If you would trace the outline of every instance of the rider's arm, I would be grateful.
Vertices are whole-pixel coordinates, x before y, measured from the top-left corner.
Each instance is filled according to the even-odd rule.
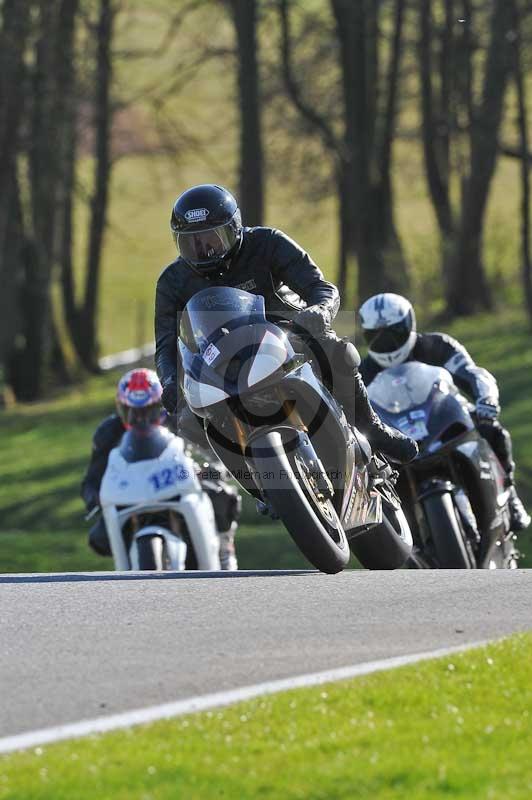
[[[469,353],[456,339],[442,333],[421,334],[421,345],[423,352],[423,358],[419,360],[445,368],[452,374],[456,385],[474,401],[481,399],[489,399],[494,405],[498,404],[499,394],[497,382],[493,375],[483,368],[476,365]]]
[[[162,384],[173,378],[177,381],[177,335],[180,313],[182,309],[171,283],[168,267],[158,279],[156,290],[155,307],[155,342],[156,346],[155,359],[156,369]]]
[[[333,284],[326,281],[321,271],[306,252],[294,241],[285,234],[278,230],[272,230],[273,255],[271,269],[273,277],[279,279],[293,291],[297,293],[309,306],[319,305],[327,308],[333,318],[335,317],[340,305],[340,300],[338,290]]]
[[[81,495],[86,505],[88,511],[99,503],[99,492],[101,483],[107,464],[109,453],[119,442],[124,430],[121,420],[117,415],[111,415],[99,425],[93,437],[91,456],[87,470],[81,484]]]

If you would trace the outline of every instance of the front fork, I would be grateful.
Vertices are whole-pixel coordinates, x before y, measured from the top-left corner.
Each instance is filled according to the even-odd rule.
[[[451,495],[453,504],[458,514],[465,536],[464,543],[473,559],[474,563],[477,563],[481,538],[476,519],[469,498],[462,488],[445,479],[439,478],[432,478],[423,482],[419,488],[419,492],[416,499],[416,506],[420,511],[420,531],[424,540],[426,535],[426,525],[423,510],[423,499],[429,495],[447,493]]]

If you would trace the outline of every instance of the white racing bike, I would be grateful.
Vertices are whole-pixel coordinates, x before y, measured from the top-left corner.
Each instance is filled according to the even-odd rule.
[[[187,569],[220,570],[219,545],[212,502],[202,488],[197,476],[195,463],[185,452],[183,440],[160,426],[151,426],[148,430],[133,428],[125,433],[119,446],[111,451],[100,489],[100,503],[108,534],[116,570],[182,570]]]

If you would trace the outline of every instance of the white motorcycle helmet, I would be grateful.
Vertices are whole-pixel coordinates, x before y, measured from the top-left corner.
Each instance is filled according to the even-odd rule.
[[[385,368],[401,364],[408,358],[416,343],[416,320],[414,310],[411,303],[405,297],[392,293],[383,293],[371,297],[362,305],[359,312],[361,324],[368,349],[369,354],[381,367]]]

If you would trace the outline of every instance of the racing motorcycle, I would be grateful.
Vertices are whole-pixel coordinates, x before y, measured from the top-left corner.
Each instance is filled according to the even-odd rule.
[[[293,323],[267,320],[263,297],[236,288],[212,287],[195,294],[184,309],[180,323],[179,346],[183,368],[182,384],[185,401],[201,425],[213,450],[243,488],[279,517],[300,550],[315,567],[326,573],[342,571],[350,559],[350,547],[363,565],[372,568],[395,568],[404,565],[411,553],[412,538],[392,482],[392,470],[384,460],[375,458],[366,439],[348,424],[342,410],[319,375],[320,360],[325,375],[327,368],[317,342],[302,342]]]
[[[117,570],[181,570],[185,569],[220,570],[219,543],[211,500],[201,487],[194,462],[185,451],[183,440],[162,427],[154,425],[146,429],[134,427],[124,433],[120,445],[111,451],[100,489],[100,504]]]
[[[413,361],[383,370],[369,386],[368,393],[374,407],[384,421],[417,440],[420,450],[417,459],[402,469],[398,489],[417,544],[431,565],[442,568],[470,569],[475,568],[516,568],[518,556],[510,528],[509,495],[504,472],[490,445],[478,433],[472,417],[473,407],[457,388],[450,373],[443,368]]]

